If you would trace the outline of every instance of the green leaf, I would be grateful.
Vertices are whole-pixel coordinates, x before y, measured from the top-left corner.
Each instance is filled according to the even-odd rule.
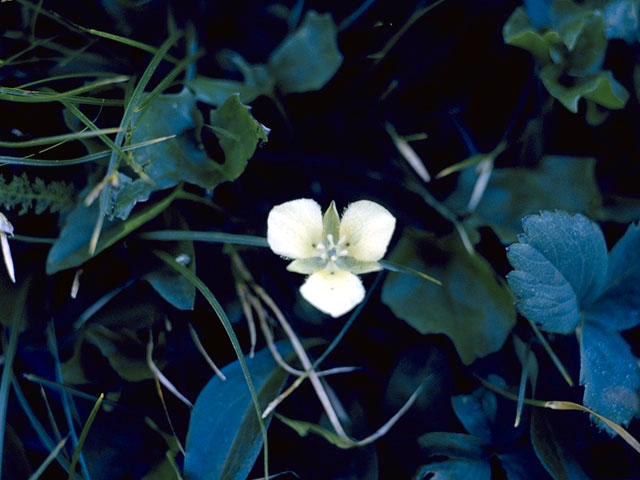
[[[334,75],[342,63],[343,57],[338,48],[337,41],[337,29],[330,14],[319,14],[311,9],[306,15],[302,23],[298,29],[284,40],[272,54],[268,62],[269,73],[274,77],[279,88],[284,93],[297,93],[318,90],[325,86]]]
[[[146,343],[140,340],[133,330],[126,328],[122,328],[117,331],[111,330],[99,324],[91,324],[86,332],[85,340],[96,346],[107,360],[113,369],[125,380],[132,382],[136,382],[155,378],[152,372],[149,368],[146,362]]]
[[[545,64],[551,60],[549,53],[550,48],[561,43],[562,41],[558,33],[553,30],[547,30],[542,33],[532,26],[528,15],[523,7],[518,7],[508,19],[503,28],[503,37],[506,44],[522,48],[532,53],[540,63]]]
[[[470,256],[456,234],[437,241],[425,233],[407,230],[391,256],[392,260],[420,271],[428,271],[442,282],[442,287],[412,275],[390,273],[384,284],[382,295],[383,302],[390,307],[396,316],[404,320],[422,334],[444,333],[451,338],[463,362],[468,365],[477,359],[500,349],[515,321],[515,311],[510,293],[486,261],[478,255]]]
[[[579,213],[590,214],[598,208],[602,201],[595,178],[595,159],[563,156],[544,156],[537,169],[521,168],[506,168],[494,169],[485,192],[471,217],[467,221],[470,226],[477,227],[489,225],[497,234],[503,243],[510,243],[516,240],[516,235],[521,229],[521,217],[547,209],[559,209]],[[478,177],[474,169],[467,169],[459,176],[457,189],[446,201],[447,206],[460,214],[464,214]]]
[[[238,95],[231,95],[221,107],[211,112],[210,117],[211,126],[218,127],[228,133],[226,134],[215,132],[226,159],[222,165],[216,164],[222,177],[222,181],[232,181],[239,177],[246,167],[249,159],[254,153],[257,145],[267,141],[269,129],[255,120],[250,113],[250,107],[242,104]],[[213,186],[206,186],[206,188],[213,188]]]
[[[239,102],[237,95],[233,95],[217,110],[212,113],[212,123],[232,133],[236,140],[223,138],[220,142],[225,154],[225,163],[221,165],[209,158],[199,143],[196,133],[203,123],[201,114],[196,106],[196,98],[189,90],[185,89],[179,94],[160,95],[143,111],[135,115],[133,121],[136,126],[130,142],[135,143],[153,138],[175,135],[172,139],[132,152],[131,160],[146,178],[131,180],[121,174],[121,185],[114,193],[111,203],[111,215],[125,220],[137,202],[147,200],[152,192],[172,187],[182,182],[191,183],[210,190],[222,182],[234,180],[243,172],[249,158],[253,155],[258,141],[266,140],[262,126],[253,119],[247,108]],[[231,141],[233,148],[227,147]]]
[[[446,456],[447,460],[434,462],[421,466],[414,478],[419,480],[432,478],[436,479],[491,480],[491,468],[489,456],[486,450],[486,444],[479,439],[471,435],[457,433],[437,432],[432,432],[421,436],[418,440],[421,447],[426,450],[430,456]]]
[[[544,467],[554,480],[588,480],[589,478],[582,469],[575,459],[571,452],[558,440],[558,436],[553,426],[550,413],[542,409],[534,409],[532,412],[530,431],[531,440],[536,454]]]
[[[198,76],[188,85],[193,91],[197,100],[208,104],[215,107],[222,105],[230,96],[237,93],[242,103],[246,104],[250,103],[258,97],[262,95],[273,96],[275,80],[269,73],[264,65],[248,65],[241,69],[245,79],[242,82],[233,80],[209,78],[202,76]]]
[[[78,266],[91,258],[89,251],[89,243],[95,225],[99,215],[99,208],[96,201],[91,207],[86,207],[81,201],[68,215],[58,238],[50,250],[47,258],[46,269],[47,274],[52,274],[62,270]],[[169,206],[178,193],[177,189],[156,203],[138,212],[125,221],[114,220],[114,221],[105,220],[95,253],[96,254],[109,247],[158,215]],[[85,189],[84,196],[89,191]]]
[[[484,442],[490,444],[494,443],[493,426],[496,420],[497,408],[497,399],[494,393],[485,388],[481,387],[469,395],[459,395],[451,397],[451,404],[456,415],[467,431]],[[504,382],[497,386],[504,387]]]
[[[640,369],[638,365],[638,360],[632,353],[630,347],[618,333],[587,322],[583,327],[580,339],[581,364],[580,377],[580,384],[585,386],[583,401],[585,406],[606,417],[618,424],[626,425],[640,410],[640,401],[637,394],[640,389]],[[598,421],[599,426],[604,425]]]
[[[507,275],[509,285],[516,298],[516,304],[520,312],[529,319],[541,325],[541,329],[551,332],[568,334],[573,331],[581,320],[580,306],[587,306],[594,301],[603,290],[606,279],[607,261],[606,243],[599,227],[580,214],[570,215],[565,212],[545,212],[523,218],[524,235],[519,236],[519,242],[508,247],[507,256],[515,270]]]
[[[540,73],[541,80],[551,95],[560,101],[570,112],[577,113],[579,100],[584,97],[604,107],[612,109],[623,109],[629,98],[629,94],[625,87],[614,78],[611,71],[604,70],[579,78],[571,78],[569,87],[559,81],[563,70],[556,65],[547,65]]]
[[[311,433],[321,436],[330,443],[342,449],[347,449],[355,447],[355,443],[347,441],[342,438],[334,432],[327,429],[317,424],[299,420],[292,419],[276,413],[276,417],[285,424],[297,432],[302,437],[304,437]]]
[[[616,244],[609,254],[606,288],[604,292],[595,304],[589,308],[586,314],[588,320],[593,323],[601,325],[604,329],[623,330],[635,327],[640,323],[640,224],[631,224],[624,235]]]
[[[239,362],[235,361],[221,370],[228,379],[224,382],[214,375],[198,396],[191,417],[187,438],[184,471],[186,477],[192,480],[244,480],[250,472],[262,446],[262,438],[255,411]],[[268,349],[264,349],[251,358],[247,358],[246,362],[255,385],[260,403],[263,408],[280,393],[289,374],[278,366]],[[284,357],[291,351],[291,347],[283,341],[277,344],[281,353]]]
[[[193,283],[164,263],[159,266],[144,276],[144,279],[148,281],[155,290],[168,302],[176,308],[182,310],[192,310],[194,306],[196,289]],[[195,275],[196,269],[196,259],[194,246],[192,240],[183,239],[166,245],[165,248],[175,258],[179,258]],[[176,219],[176,226],[182,230],[187,231],[187,224],[181,216]]]

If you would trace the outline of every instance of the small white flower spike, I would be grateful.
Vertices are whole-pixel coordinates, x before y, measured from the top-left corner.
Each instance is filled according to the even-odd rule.
[[[350,204],[340,219],[333,201],[323,216],[319,205],[311,199],[300,199],[284,203],[273,208],[269,214],[267,238],[269,245],[274,252],[293,261],[286,267],[290,271],[310,275],[300,289],[303,298],[320,310],[334,317],[347,313],[364,299],[365,291],[357,275],[382,269],[378,262],[384,255],[395,228],[395,219],[388,210],[374,202],[363,200]]]

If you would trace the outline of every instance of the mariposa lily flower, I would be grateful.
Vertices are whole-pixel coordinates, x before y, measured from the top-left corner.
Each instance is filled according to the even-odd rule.
[[[8,236],[13,236],[14,228],[5,215],[0,212],[0,246],[7,271],[12,282],[15,283],[15,273],[13,261],[8,240]]]
[[[365,291],[361,281],[357,275],[380,270],[382,266],[377,262],[384,256],[395,227],[395,217],[386,209],[373,201],[363,200],[352,203],[345,209],[341,220],[334,202],[328,207],[323,217],[320,205],[312,199],[297,199],[276,206],[269,212],[267,238],[270,248],[282,257],[293,260],[286,268],[290,271],[309,275],[300,289],[302,296],[317,309],[334,317],[347,313],[364,299]]]

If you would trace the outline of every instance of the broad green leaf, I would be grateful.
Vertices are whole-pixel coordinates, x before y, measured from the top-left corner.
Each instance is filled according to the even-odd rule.
[[[52,274],[62,270],[78,266],[91,258],[89,251],[89,244],[99,213],[99,207],[95,201],[91,207],[86,207],[83,202],[79,202],[76,206],[68,215],[58,238],[50,250],[47,258],[46,269],[47,274]],[[101,234],[95,251],[96,255],[160,214],[164,209],[168,207],[178,194],[178,190],[174,190],[171,194],[133,215],[125,221],[105,219]],[[81,197],[87,194],[89,190],[85,190],[81,195]]]
[[[414,478],[418,480],[434,478],[434,479],[491,480],[491,466],[486,444],[479,439],[471,435],[443,432],[432,432],[421,436],[418,441],[422,449],[426,450],[429,456],[448,457],[448,459],[431,463],[421,466]]]
[[[515,321],[515,312],[511,295],[505,286],[501,283],[488,263],[480,255],[470,256],[456,234],[437,241],[425,233],[407,230],[391,256],[393,261],[421,271],[428,271],[442,282],[442,287],[418,277],[391,272],[385,282],[382,294],[382,301],[390,307],[396,316],[404,320],[422,334],[434,334],[443,333],[451,338],[463,362],[468,365],[477,359],[500,349]]]
[[[554,0],[524,0],[526,12],[535,28],[542,29],[550,26],[551,22],[551,7]]]
[[[519,236],[519,242],[508,247],[507,252],[508,259],[515,270],[509,273],[507,277],[509,285],[516,298],[516,305],[523,315],[541,325],[542,330],[558,333],[571,333],[582,319],[580,313],[581,305],[586,306],[593,302],[602,291],[606,280],[607,262],[606,243],[599,227],[580,214],[570,215],[565,212],[548,212],[544,211],[538,214],[523,218],[524,234]]]
[[[233,80],[210,78],[202,76],[198,76],[188,85],[193,91],[197,100],[208,104],[217,107],[221,105],[233,94],[239,94],[240,101],[245,104],[249,104],[258,97],[262,95],[273,96],[275,80],[269,73],[264,65],[251,65],[241,69],[245,79],[242,82]]]
[[[187,438],[184,469],[185,477],[191,480],[244,480],[252,468],[262,445],[262,439],[254,407],[238,360],[221,369],[228,380],[223,381],[216,376],[211,379],[198,396],[191,417]],[[280,368],[273,358],[269,350],[265,348],[253,357],[245,359],[263,408],[280,393],[288,376],[287,372]],[[291,347],[281,341],[277,346],[284,357],[291,351]]]
[[[268,63],[268,70],[271,76],[276,79],[277,86],[284,93],[299,93],[309,91],[318,90],[325,86],[334,75],[342,63],[343,57],[338,48],[337,41],[337,29],[330,14],[319,14],[311,9],[306,15],[300,27],[283,41],[270,56]]]
[[[491,480],[491,466],[488,460],[471,460],[463,458],[452,458],[444,461],[430,463],[421,467],[415,475],[415,480]]]
[[[598,208],[602,201],[594,175],[595,159],[589,158],[558,156],[544,156],[537,169],[521,168],[502,168],[494,169],[485,192],[476,209],[467,221],[472,226],[476,227],[488,225],[495,231],[503,243],[510,243],[516,240],[516,235],[521,229],[521,217],[547,209],[559,209],[577,213],[590,214]],[[449,207],[460,214],[464,214],[478,177],[474,169],[469,169],[460,174],[456,191],[445,201]]]
[[[353,448],[355,446],[354,442],[346,441],[334,432],[327,429],[319,425],[310,422],[292,419],[276,413],[276,417],[285,424],[297,432],[302,437],[304,437],[311,433],[321,436],[330,443],[340,448],[345,449]]]
[[[573,113],[577,113],[579,100],[584,97],[604,107],[612,109],[620,109],[624,107],[629,98],[629,94],[625,87],[614,78],[612,72],[608,70],[604,70],[579,78],[573,78],[568,86],[559,81],[563,70],[556,65],[546,65],[541,71],[540,77],[544,85],[552,96],[559,100],[565,107]]]
[[[133,330],[126,328],[115,331],[98,324],[91,324],[86,333],[85,340],[96,346],[112,367],[125,381],[136,382],[155,378],[152,372],[146,362],[146,343],[139,338]],[[162,345],[162,335],[158,342],[158,346]]]
[[[222,182],[236,179],[245,168],[248,160],[254,153],[258,141],[266,140],[262,126],[251,117],[247,107],[241,104],[237,95],[233,95],[217,110],[211,113],[217,120],[213,124],[231,133],[235,140],[224,137],[221,142],[225,155],[225,161],[223,165],[209,158],[199,142],[197,132],[203,125],[202,117],[196,106],[196,98],[189,90],[184,89],[178,94],[160,95],[144,110],[133,116],[135,129],[131,138],[132,143],[175,134],[175,138],[132,152],[131,157],[133,162],[147,178],[128,179],[121,175],[122,184],[113,194],[111,214],[125,220],[137,202],[147,200],[152,192],[172,187],[182,182],[191,183],[211,190]],[[231,155],[225,145],[231,141],[236,145]]]
[[[501,466],[505,471],[508,480],[539,480],[548,478],[531,445],[528,444],[522,448],[517,450],[502,451],[497,453]]]
[[[589,322],[601,325],[604,329],[623,330],[635,327],[640,323],[640,224],[631,224],[624,235],[616,244],[609,254],[606,288],[604,292],[595,304],[588,309],[586,315]]]
[[[640,400],[638,396],[640,389],[640,369],[637,358],[632,354],[630,347],[618,333],[587,322],[583,327],[580,339],[581,364],[580,383],[585,386],[583,401],[585,406],[618,424],[626,425],[640,410]]]
[[[225,131],[225,134],[215,132],[226,159],[222,165],[216,164],[222,177],[221,181],[232,181],[239,177],[246,167],[249,160],[254,153],[257,145],[267,141],[269,129],[255,120],[250,113],[250,108],[240,102],[238,95],[231,95],[221,107],[211,112],[210,117],[211,125]],[[213,188],[213,186],[206,186],[206,188]]]
[[[182,310],[192,310],[194,305],[196,289],[193,283],[164,263],[155,268],[144,276],[144,279],[148,281],[155,290],[168,302],[176,308]],[[192,240],[179,240],[165,245],[165,250],[176,258],[190,269],[195,275],[196,269],[196,259],[194,246]],[[182,217],[177,217],[175,226],[184,231],[188,231],[188,226]]]
[[[532,412],[530,431],[531,440],[536,454],[544,467],[554,480],[588,480],[588,477],[577,462],[572,454],[558,438],[551,419],[552,414],[542,409],[536,408]]]
[[[485,388],[481,387],[469,395],[459,395],[451,397],[451,401],[455,414],[468,432],[476,437],[489,444],[493,444],[493,425],[496,421],[497,407],[497,401],[495,393]]]
[[[503,28],[503,37],[506,44],[522,48],[532,53],[540,63],[544,64],[548,63],[551,59],[549,52],[550,48],[561,43],[562,41],[558,33],[553,30],[548,30],[541,32],[536,28],[532,26],[529,16],[523,7],[518,7],[508,19]]]

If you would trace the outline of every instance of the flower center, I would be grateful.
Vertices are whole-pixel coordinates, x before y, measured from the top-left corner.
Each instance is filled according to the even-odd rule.
[[[340,257],[348,255],[348,251],[345,247],[346,241],[346,236],[341,236],[337,243],[336,243],[332,234],[328,234],[323,242],[320,242],[316,247],[316,256],[327,262],[335,262]]]

